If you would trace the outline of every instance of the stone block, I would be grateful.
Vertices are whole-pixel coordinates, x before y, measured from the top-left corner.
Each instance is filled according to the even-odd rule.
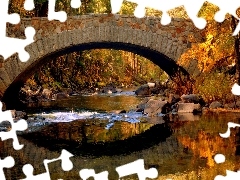
[[[199,109],[200,108],[200,104],[188,103],[178,103],[178,113],[193,113],[193,111]]]
[[[144,114],[146,114],[150,116],[154,115],[158,115],[157,114],[162,112],[162,108],[167,104],[167,101],[156,100],[150,99],[147,103],[145,108],[144,110]]]

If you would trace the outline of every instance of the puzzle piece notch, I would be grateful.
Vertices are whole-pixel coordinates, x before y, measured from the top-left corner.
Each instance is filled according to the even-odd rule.
[[[203,5],[206,1],[206,0],[199,0],[195,1],[189,0],[172,0],[166,1],[160,0],[162,1],[150,0],[146,1],[142,0],[126,0],[129,2],[136,3],[137,5],[136,10],[135,8],[134,14],[136,17],[141,18],[145,16],[145,8],[152,8],[163,12],[162,18],[161,19],[161,23],[162,25],[166,25],[170,23],[171,22],[171,18],[167,12],[168,11],[175,8],[182,6],[184,6],[185,9],[189,17],[197,28],[201,29],[205,28],[207,23],[205,19],[200,17],[198,17],[198,14]],[[236,19],[240,20],[236,14],[236,10],[240,7],[240,1],[232,0],[230,0],[231,2],[224,0],[207,0],[209,2],[219,7],[221,9],[215,14],[214,19],[218,22],[223,22],[227,13],[233,15]],[[123,2],[123,0],[111,0],[112,13],[114,14],[120,11],[121,6]],[[239,23],[233,33],[233,35],[237,35],[240,30],[240,25]]]
[[[232,0],[228,1],[224,0],[206,0],[210,3],[215,5],[219,7],[220,10],[215,14],[214,19],[218,22],[223,22],[225,18],[226,15],[229,14],[233,16],[237,19],[239,19],[239,18],[236,13],[237,10],[240,6],[240,1]]]
[[[71,0],[71,7],[74,8],[80,8],[81,4],[81,0]]]
[[[48,164],[59,160],[63,161],[61,163],[62,168],[64,171],[68,171],[72,169],[73,168],[73,164],[71,160],[70,159],[73,155],[67,151],[63,149],[60,156],[58,158],[52,159],[50,160],[46,159],[43,161],[46,171],[47,172],[36,175],[33,175],[33,166],[30,164],[25,164],[22,169],[24,174],[25,174],[26,178],[23,180],[50,180],[50,174],[48,166]]]
[[[3,169],[4,168],[10,168],[14,166],[15,165],[15,161],[14,161],[13,157],[10,156],[6,157],[6,158],[2,160],[1,158],[0,161],[0,178],[1,180],[5,180],[6,179],[5,176]]]
[[[27,122],[23,119],[20,120],[15,123],[14,122],[12,116],[12,114],[10,110],[4,112],[1,110],[3,105],[2,106],[2,102],[0,102],[0,123],[4,121],[9,121],[7,122],[11,123],[11,130],[7,132],[0,132],[0,136],[3,141],[9,139],[13,139],[13,147],[15,150],[19,150],[23,148],[23,145],[20,145],[17,136],[16,131],[22,131],[26,130],[28,126]]]
[[[34,9],[35,8],[34,1],[35,0],[25,0],[24,7],[24,9],[29,11]]]
[[[237,10],[240,6],[240,1],[232,0],[228,1],[224,0],[209,0],[207,1],[219,7],[220,10],[215,14],[214,19],[218,22],[223,22],[225,18],[226,15],[229,14],[231,15],[238,20],[240,20],[236,13]],[[237,35],[239,33],[240,29],[240,24],[239,22],[236,28],[233,33],[233,36]]]
[[[58,158],[50,160],[44,160],[44,162],[45,168],[49,163],[54,162],[60,160],[62,161],[61,166],[64,171],[68,171],[72,169],[73,167],[72,160],[71,162],[70,157],[71,157],[75,156],[66,150],[64,149],[63,149],[60,156]]]
[[[225,162],[225,156],[222,154],[216,154],[214,157],[215,162],[219,164]]]
[[[240,124],[235,123],[231,122],[228,122],[228,128],[226,132],[224,133],[219,133],[222,138],[228,138],[230,135],[230,128],[240,127]]]
[[[55,20],[59,20],[61,22],[65,22],[67,19],[67,13],[64,11],[60,11],[56,12],[55,9],[56,1],[58,0],[49,0],[48,3],[48,20],[50,21]]]
[[[96,174],[94,169],[82,169],[82,171],[81,169],[79,173],[80,177],[84,180],[87,180],[88,178],[93,177],[94,179],[95,180],[108,180],[108,171],[104,171],[100,173]]]
[[[0,54],[6,59],[12,55],[17,52],[19,55],[19,59],[24,62],[28,60],[29,58],[29,54],[25,51],[25,47],[33,42],[34,42],[33,38],[35,34],[35,30],[31,27],[29,27],[25,29],[25,33],[26,39],[11,38],[6,36],[6,26],[7,22],[8,22],[12,24],[18,24],[20,21],[20,17],[17,13],[12,14],[8,14],[8,10],[9,0],[2,0],[4,1],[0,1],[0,14],[1,18],[0,19],[0,40],[1,38],[0,46]]]
[[[240,87],[236,82],[232,87],[231,91],[232,93],[232,94],[236,95],[240,95]]]
[[[137,174],[139,179],[140,180],[145,180],[147,178],[157,178],[158,174],[158,172],[156,168],[151,168],[147,170],[145,170],[144,165],[144,160],[142,159],[140,159],[133,162],[117,167],[116,170],[118,172],[119,176],[119,178],[122,177],[134,174]]]
[[[191,1],[193,0],[172,0],[166,1],[160,0],[162,1],[150,0],[146,1],[140,0],[126,0],[129,2],[136,3],[138,4],[134,12],[134,15],[139,18],[140,18],[144,17],[145,13],[145,8],[152,8],[163,12],[163,14],[161,20],[161,24],[166,25],[170,23],[171,22],[171,18],[167,12],[168,11],[175,8],[182,6],[184,6],[186,10],[188,15],[193,21],[196,27],[200,28],[198,29],[203,29],[206,25],[206,20],[197,16],[199,12],[205,1],[206,0]],[[112,13],[116,13],[120,11],[121,6],[123,2],[123,0],[111,0]]]
[[[240,171],[235,172],[233,171],[226,170],[226,176],[218,175],[213,179],[216,180],[236,180],[240,179]]]

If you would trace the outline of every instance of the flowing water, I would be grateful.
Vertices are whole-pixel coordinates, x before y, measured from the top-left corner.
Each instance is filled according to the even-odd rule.
[[[83,169],[94,169],[97,174],[103,171],[109,171],[108,179],[113,180],[119,178],[115,168],[125,164],[133,162],[139,159],[144,159],[146,169],[153,167],[158,170],[158,179],[202,179],[207,180],[212,179],[219,174],[225,175],[226,169],[237,171],[240,167],[240,150],[239,146],[240,134],[238,128],[231,130],[231,137],[224,139],[220,137],[218,133],[227,131],[227,123],[230,122],[240,123],[240,114],[225,113],[202,115],[195,116],[190,113],[171,116],[166,116],[148,117],[134,111],[133,110],[142,99],[131,94],[126,92],[121,94],[83,96],[73,96],[65,100],[49,102],[45,102],[44,107],[38,108],[37,107],[28,109],[29,116],[28,121],[29,128],[23,133],[19,133],[19,141],[24,144],[24,148],[18,151],[13,150],[11,140],[1,142],[1,146],[0,153],[2,158],[11,155],[15,160],[15,166],[8,169],[4,169],[7,179],[21,179],[26,177],[22,172],[22,168],[24,164],[32,164],[34,168],[34,174],[41,174],[46,172],[43,162],[44,159],[53,159],[59,157],[63,148],[74,155],[71,159],[74,165],[73,169],[68,172],[62,170],[60,161],[54,162],[48,165],[50,172],[51,179],[80,179],[79,171]],[[215,163],[214,156],[218,153],[226,155],[226,162],[219,164]],[[135,174],[120,179],[138,179],[137,175]],[[124,110],[127,112],[120,113],[116,110]]]

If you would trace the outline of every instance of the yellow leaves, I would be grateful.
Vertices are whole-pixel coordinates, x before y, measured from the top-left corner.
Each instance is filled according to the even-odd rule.
[[[200,16],[198,17],[202,17],[207,20],[213,20],[214,18],[215,13],[220,9],[215,5],[207,2],[206,1],[200,10],[198,15]]]

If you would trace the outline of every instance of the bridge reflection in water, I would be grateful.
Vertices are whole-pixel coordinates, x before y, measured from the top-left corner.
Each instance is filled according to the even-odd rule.
[[[154,167],[158,169],[159,175],[158,179],[164,179],[168,178],[177,179],[213,179],[216,175],[221,174],[225,175],[225,169],[238,171],[240,164],[238,149],[239,136],[238,129],[232,129],[230,138],[224,139],[219,136],[219,132],[225,132],[227,128],[227,123],[229,118],[233,122],[239,123],[239,115],[229,114],[209,115],[202,115],[199,121],[183,121],[180,119],[173,122],[170,121],[162,124],[156,124],[140,123],[132,124],[125,122],[115,124],[112,129],[107,130],[98,121],[74,121],[70,123],[62,123],[54,124],[44,127],[40,131],[19,136],[19,141],[25,145],[23,149],[19,151],[15,151],[12,147],[12,142],[9,140],[1,142],[1,158],[12,155],[16,163],[13,168],[4,170],[8,179],[17,179],[24,178],[22,171],[22,166],[28,163],[32,164],[35,170],[34,174],[44,173],[45,171],[43,164],[43,159],[51,159],[59,157],[61,149],[64,148],[75,155],[71,159],[75,167],[70,172],[64,172],[61,168],[60,162],[55,162],[49,165],[52,179],[62,178],[63,179],[79,179],[79,171],[85,168],[94,169],[98,173],[106,170],[109,171],[109,179],[118,179],[118,175],[115,171],[116,167],[132,162],[138,159],[144,159],[146,168]],[[226,155],[226,162],[221,164],[216,164],[213,159],[217,152]],[[133,175],[125,179],[137,179],[137,175]]]

